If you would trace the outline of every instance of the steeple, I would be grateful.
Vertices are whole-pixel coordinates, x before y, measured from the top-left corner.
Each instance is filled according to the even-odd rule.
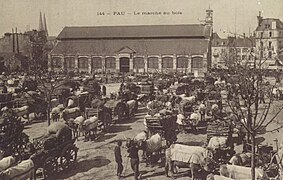
[[[43,21],[42,20],[42,15],[40,11],[40,15],[39,24],[38,31],[43,31],[44,29]]]
[[[45,12],[43,16],[44,22],[44,28],[46,35],[47,37],[48,35],[48,33],[46,19],[45,14]]]

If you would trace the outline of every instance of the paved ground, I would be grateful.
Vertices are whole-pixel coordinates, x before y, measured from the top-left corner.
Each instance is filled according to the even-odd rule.
[[[88,180],[93,179],[98,180],[102,180],[106,179],[113,180],[117,179],[115,170],[116,164],[115,164],[113,151],[116,140],[120,139],[124,140],[128,137],[132,138],[136,134],[144,130],[143,119],[145,112],[145,108],[139,108],[138,113],[131,119],[122,123],[113,125],[109,133],[103,134],[96,140],[91,142],[84,142],[81,136],[76,143],[79,148],[78,157],[78,163],[66,172],[62,172],[52,179],[66,179],[73,180],[77,179]],[[165,177],[163,164],[160,160],[154,167],[146,167],[144,162],[140,162],[140,170],[142,174],[142,179],[150,179],[154,180],[165,179],[170,179]],[[34,123],[26,127],[25,132],[32,138],[42,135],[46,131],[47,123],[45,122],[37,122],[39,123]],[[192,145],[202,145],[206,140],[206,135],[204,134],[197,135],[187,134],[181,134],[177,137],[179,141],[185,141]],[[264,144],[266,143],[275,145],[273,139],[275,138],[282,139],[283,129],[281,129],[277,132],[268,133],[258,136],[257,140]],[[130,167],[130,162],[127,163],[127,156],[126,149],[123,145],[122,151],[123,161],[125,171],[124,172],[125,177],[122,179],[133,180],[133,172]],[[188,179],[186,169],[182,169],[177,179]],[[111,84],[112,85],[107,85],[107,92],[116,91],[119,86]],[[281,112],[275,121],[282,122],[283,112]],[[278,127],[278,124],[272,123],[268,129]],[[272,107],[271,114],[275,113],[277,107]],[[240,151],[242,147],[237,147]]]

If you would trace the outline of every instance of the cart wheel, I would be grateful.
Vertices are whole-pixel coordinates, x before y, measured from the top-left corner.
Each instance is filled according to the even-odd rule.
[[[75,163],[77,158],[77,148],[74,146],[72,145],[68,145],[70,146],[65,147],[62,152],[60,159],[60,165],[63,170],[68,169],[71,165]]]
[[[48,157],[45,161],[43,167],[43,173],[44,179],[48,179],[49,178],[53,175],[54,175],[54,173],[58,172],[58,162],[56,157]]]

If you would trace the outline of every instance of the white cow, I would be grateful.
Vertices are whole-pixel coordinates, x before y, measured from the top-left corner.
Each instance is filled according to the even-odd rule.
[[[196,96],[192,96],[188,97],[184,94],[178,96],[181,97],[183,101],[185,101],[191,103],[195,103],[196,99]]]
[[[29,178],[30,180],[35,179],[35,173],[34,164],[32,160],[30,159],[23,161],[17,165],[9,168],[2,172],[1,176],[0,174],[0,179],[7,180],[25,180]]]
[[[0,160],[0,172],[5,170],[10,167],[16,163],[16,158],[12,156],[7,156],[9,157],[6,157]]]
[[[81,113],[81,112],[79,108],[77,107],[73,107],[75,108],[68,108],[64,110],[63,109],[62,115],[64,120],[67,121],[67,120],[72,118],[74,119],[82,114]]]
[[[177,117],[177,124],[182,125],[183,125],[183,120],[185,120],[185,116],[182,114],[178,114]]]
[[[235,180],[239,180],[252,179],[251,171],[251,167],[246,167],[242,166],[232,165],[226,164],[228,165],[221,165],[220,168],[220,175],[231,178]],[[263,169],[256,168],[255,171],[255,179],[263,179],[265,175]]]
[[[190,146],[178,144],[173,144],[167,149],[166,150],[166,163],[165,168],[167,176],[169,171],[173,173],[174,166],[185,167],[189,167],[191,171],[192,176],[193,180],[195,176],[198,171],[201,167],[201,163],[203,162],[205,158],[209,158],[211,157],[211,153],[206,149],[202,147],[198,146]]]
[[[67,123],[72,130],[74,137],[78,137],[80,136],[80,132],[82,128],[83,123],[85,120],[86,119],[82,116],[79,116],[74,119],[69,119],[69,121]]]
[[[62,115],[62,112],[64,108],[63,104],[60,104],[55,107],[53,108],[52,109],[50,113],[50,119],[54,122],[58,121]]]
[[[141,148],[144,152],[146,156],[146,160],[147,164],[149,164],[153,163],[152,161],[152,157],[153,153],[155,153],[160,154],[161,152],[162,143],[162,139],[160,135],[158,133],[152,136],[148,139],[145,141],[143,141]]]
[[[219,175],[213,175],[213,177],[209,178],[206,179],[208,180],[234,180],[231,178]]]
[[[207,147],[208,148],[215,150],[216,149],[222,149],[227,148],[227,139],[228,139],[227,137],[215,136],[210,139],[208,144]]]
[[[19,117],[23,117],[23,116],[28,114],[28,111],[29,107],[27,106],[23,106],[19,108],[14,108],[13,110]]]
[[[81,129],[85,136],[85,141],[90,140],[88,139],[92,139],[92,136],[95,135],[96,135],[98,126],[98,118],[95,116],[91,117],[90,118],[85,120],[82,125],[82,129]]]

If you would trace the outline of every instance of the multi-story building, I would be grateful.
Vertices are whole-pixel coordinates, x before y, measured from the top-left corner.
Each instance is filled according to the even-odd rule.
[[[5,70],[13,71],[22,69],[27,71],[28,65],[31,69],[34,64],[38,64],[42,65],[45,61],[46,67],[47,69],[47,53],[44,61],[43,54],[45,50],[50,51],[53,47],[53,43],[54,39],[49,40],[46,27],[46,20],[44,15],[44,22],[40,13],[39,27],[38,30],[29,31],[22,33],[18,33],[16,29],[12,29],[12,33],[5,33],[3,37],[0,40],[0,65],[5,66]],[[34,67],[38,69],[38,66]]]
[[[259,12],[258,21],[258,25],[255,32],[256,36],[256,47],[257,51],[258,61],[262,62],[264,67],[269,68],[273,67],[276,63],[276,61],[283,61],[283,24],[281,20],[280,19],[270,18],[263,18]]]
[[[212,67],[218,67],[222,68],[227,66],[227,64],[237,61],[240,62],[246,62],[252,65],[254,64],[255,54],[254,55],[255,47],[255,41],[254,37],[249,37],[237,38],[235,37],[221,38],[215,33],[214,32],[212,43]]]
[[[129,26],[111,26],[89,27],[65,27],[60,33],[57,38],[58,42],[50,54],[49,61],[49,71],[69,71],[95,73],[98,72],[171,72],[182,71],[192,73],[203,74],[207,72],[210,62],[212,26],[212,10],[207,10],[206,22],[204,25],[200,24],[182,25],[151,25]]]

